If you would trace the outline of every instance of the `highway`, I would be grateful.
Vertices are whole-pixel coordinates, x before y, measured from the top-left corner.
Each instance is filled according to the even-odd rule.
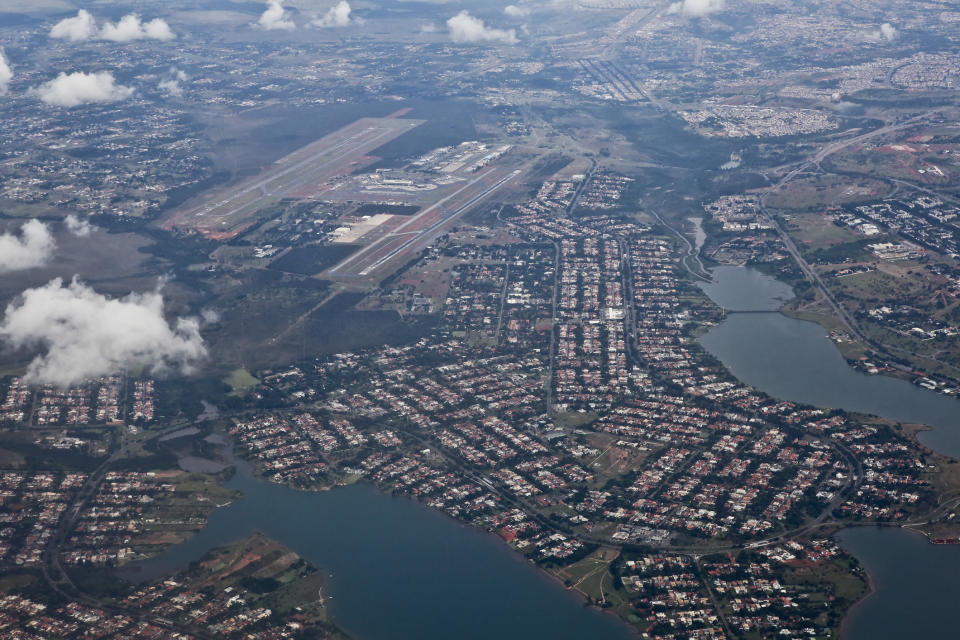
[[[849,139],[829,144],[809,159],[785,175],[782,179],[762,193],[759,199],[759,209],[771,224],[783,243],[786,249],[808,280],[821,294],[849,334],[865,345],[880,353],[895,352],[953,368],[951,363],[944,362],[933,356],[918,354],[908,350],[879,343],[868,338],[862,333],[857,322],[845,308],[839,304],[832,292],[825,284],[816,272],[803,258],[796,245],[777,220],[768,210],[765,203],[766,197],[782,187],[813,166],[820,168],[820,163],[834,153],[877,136],[910,127],[931,117],[932,114],[921,114],[897,124],[893,124]],[[957,202],[956,198],[907,182],[892,178],[884,178],[887,182],[921,191],[939,197],[945,201]]]
[[[880,135],[912,126],[929,116],[921,115],[897,124],[888,126],[845,140],[832,143],[823,148],[810,159],[788,173],[779,181],[761,194],[758,202],[760,210],[770,223],[780,238],[784,246],[806,277],[821,293],[849,333],[864,344],[874,346],[861,332],[856,322],[846,309],[840,304],[813,268],[806,262],[795,244],[779,222],[767,209],[765,201],[770,194],[780,189],[812,166],[819,166],[821,162],[832,154]]]

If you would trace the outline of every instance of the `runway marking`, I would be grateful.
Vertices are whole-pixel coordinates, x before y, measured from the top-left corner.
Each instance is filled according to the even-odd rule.
[[[421,230],[403,231],[407,227],[420,223],[421,219],[438,209],[446,202],[485,179],[498,169],[491,168],[453,193],[438,201],[410,220],[379,238],[356,254],[348,258],[329,271],[331,275],[342,271],[350,265],[361,261],[370,253],[381,249],[395,239],[402,239],[406,236],[414,236],[402,244],[357,273],[355,277],[366,276],[447,222],[479,202],[521,173],[519,169],[513,171],[479,193],[458,208],[444,215],[436,222]]]
[[[290,153],[245,182],[213,192],[216,202],[202,202],[173,214],[164,224],[165,229],[180,226],[197,228],[203,233],[215,233],[228,227],[234,228],[267,204],[311,185],[318,187],[333,175],[340,164],[349,169],[347,162],[369,164],[370,158],[365,154],[385,142],[405,134],[421,124],[422,120],[372,119],[362,118]]]
[[[324,152],[318,152],[309,157],[292,165],[273,175],[266,177],[259,182],[244,188],[218,203],[204,205],[201,210],[193,215],[200,217],[253,191],[260,190],[262,195],[250,202],[245,203],[223,214],[225,218],[250,205],[273,195],[273,191],[267,191],[266,186],[301,168],[316,161],[316,156]],[[380,131],[379,134],[368,140],[363,140],[357,143],[342,153],[321,161],[316,167],[318,170],[324,168],[355,152],[366,144],[375,142],[392,133],[391,129],[371,127],[333,146],[329,151],[335,152],[352,143],[358,138],[372,131]]]

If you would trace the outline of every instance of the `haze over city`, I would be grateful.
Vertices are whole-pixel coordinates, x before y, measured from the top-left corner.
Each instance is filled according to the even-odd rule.
[[[0,0],[0,635],[11,638],[342,639],[697,639],[950,637],[960,573],[960,263],[960,7],[947,0],[117,0]]]

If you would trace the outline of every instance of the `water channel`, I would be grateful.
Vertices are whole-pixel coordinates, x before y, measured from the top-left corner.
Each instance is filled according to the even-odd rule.
[[[687,219],[693,227],[694,245],[695,250],[699,252],[702,248],[706,240],[707,235],[703,227],[703,218],[699,217],[691,217]]]
[[[789,286],[750,268],[721,267],[714,270],[714,282],[700,285],[708,296],[731,313],[701,338],[701,343],[743,382],[781,399],[871,414],[900,421],[926,424],[934,428],[920,435],[921,442],[939,452],[960,458],[960,401],[892,378],[863,374],[849,366],[821,326],[790,318],[774,311],[793,295]],[[842,546],[860,560],[870,576],[874,592],[852,609],[843,623],[842,636],[845,640],[899,640],[903,638],[957,638],[956,622],[952,615],[955,597],[960,591],[960,547],[929,544],[922,535],[905,529],[861,527],[844,530],[838,535]]]
[[[196,561],[211,549],[259,531],[287,546],[331,575],[325,595],[333,621],[359,640],[524,638],[529,639],[582,639],[625,640],[637,636],[617,618],[585,606],[582,598],[531,565],[494,536],[466,526],[437,511],[426,508],[409,499],[391,497],[364,483],[319,493],[301,492],[254,478],[245,462],[233,460],[239,470],[227,485],[242,492],[243,498],[212,512],[207,526],[188,540],[151,559],[124,567],[120,575],[136,581],[152,579]]]

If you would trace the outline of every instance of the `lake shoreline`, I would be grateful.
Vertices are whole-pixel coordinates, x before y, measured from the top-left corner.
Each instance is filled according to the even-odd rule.
[[[700,344],[726,367],[740,382],[779,399],[830,409],[839,409],[866,416],[878,416],[943,462],[960,456],[960,405],[951,397],[919,388],[904,380],[882,375],[869,375],[851,367],[822,324],[785,313],[784,283],[747,267],[717,267],[713,284],[700,287],[726,313],[723,320],[699,337]],[[850,606],[840,621],[840,636],[848,640],[876,640],[887,637],[933,637],[899,633],[887,636],[882,625],[872,625],[873,616],[889,613],[891,591],[903,591],[921,602],[937,597],[923,577],[932,571],[936,576],[941,559],[960,554],[948,550],[958,545],[937,544],[924,532],[892,523],[881,526],[844,526],[830,534],[862,565],[869,591]],[[887,576],[881,559],[906,555],[912,556],[896,577]],[[849,544],[852,537],[869,539],[873,536],[896,543],[873,548]],[[929,611],[928,616],[946,618],[948,607]],[[927,566],[922,573],[910,574],[925,562]],[[944,618],[937,629],[947,628]],[[939,413],[930,409],[931,403],[940,409]]]
[[[411,637],[436,638],[453,636],[478,639],[517,632],[531,638],[590,637],[631,640],[640,636],[638,630],[611,611],[592,604],[579,590],[567,588],[561,579],[524,557],[493,531],[472,525],[412,498],[381,491],[373,482],[363,481],[324,491],[304,491],[260,478],[249,463],[234,454],[232,440],[222,440],[217,459],[231,464],[235,471],[227,485],[244,494],[230,506],[214,512],[207,526],[184,543],[144,561],[130,563],[116,573],[136,583],[160,578],[201,557],[205,552],[256,531],[286,546],[331,577],[324,592],[331,621],[357,638],[395,640]],[[373,620],[365,613],[371,609],[383,612]],[[423,605],[429,605],[430,616],[423,617]]]

